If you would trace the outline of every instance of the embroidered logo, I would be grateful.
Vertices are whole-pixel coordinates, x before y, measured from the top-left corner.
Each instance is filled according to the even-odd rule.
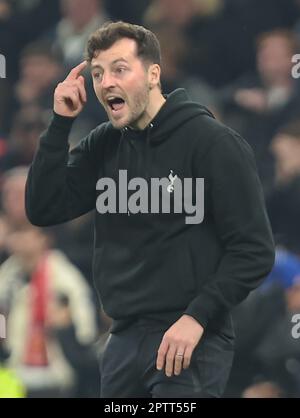
[[[169,193],[173,193],[174,189],[174,183],[177,178],[178,178],[177,175],[173,176],[173,170],[170,170],[170,175],[168,177],[170,181],[170,183],[167,188],[167,190]]]

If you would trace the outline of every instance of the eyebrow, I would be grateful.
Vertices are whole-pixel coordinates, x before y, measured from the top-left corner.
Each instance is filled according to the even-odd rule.
[[[128,63],[128,61],[124,58],[118,58],[113,61],[112,61],[110,65],[113,65],[119,62],[123,62]],[[101,69],[102,71],[103,69],[103,67],[99,64],[94,64],[96,65],[92,65],[91,70],[93,70],[97,68]]]

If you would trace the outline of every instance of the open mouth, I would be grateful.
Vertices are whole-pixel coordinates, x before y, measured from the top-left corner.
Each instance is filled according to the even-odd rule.
[[[110,108],[113,112],[117,112],[121,110],[124,106],[125,105],[125,101],[122,98],[118,97],[112,96],[108,98],[107,97],[107,102]]]

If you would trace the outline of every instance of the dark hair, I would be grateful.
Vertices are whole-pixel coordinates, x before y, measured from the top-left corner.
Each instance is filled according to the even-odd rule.
[[[88,41],[86,51],[86,60],[90,63],[95,56],[97,52],[109,49],[114,43],[121,39],[126,38],[132,39],[136,42],[137,48],[137,56],[143,60],[146,63],[160,64],[161,60],[160,44],[156,36],[149,30],[141,26],[128,23],[121,21],[116,22],[108,22],[106,23],[91,35]]]
[[[256,45],[257,49],[261,48],[264,45],[265,41],[273,37],[280,37],[286,40],[292,53],[296,53],[299,47],[299,43],[298,40],[293,31],[287,29],[283,29],[279,28],[260,34],[256,39]]]
[[[294,138],[300,140],[300,120],[298,119],[294,119],[284,126],[281,127],[278,132],[279,135],[286,135]]]
[[[62,59],[62,55],[58,50],[53,48],[51,42],[45,41],[36,41],[29,44],[22,50],[21,55],[21,60],[25,59],[29,57],[38,56],[42,56],[47,58],[52,61],[57,63],[61,63]]]

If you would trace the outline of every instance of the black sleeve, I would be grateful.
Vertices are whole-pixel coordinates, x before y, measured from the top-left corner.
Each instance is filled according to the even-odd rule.
[[[29,172],[26,185],[25,203],[27,216],[31,223],[37,226],[49,226],[71,220],[82,215],[95,208],[96,177],[95,168],[92,160],[91,141],[96,132],[93,131],[85,138],[69,153],[68,138],[74,119],[60,116],[55,114],[46,132],[41,136],[40,144]]]
[[[254,289],[260,284],[272,268],[275,256],[274,245],[270,224],[267,216],[262,189],[258,176],[253,153],[249,145],[237,134],[230,130],[226,134],[219,138],[211,148],[209,154],[205,156],[206,162],[209,172],[210,201],[212,209],[212,216],[224,251],[216,272],[209,278],[199,294],[190,304],[185,312],[197,319],[200,324],[205,327],[209,321],[226,313],[243,300]],[[203,160],[197,164],[204,164]]]
[[[72,366],[76,371],[84,370],[97,369],[98,363],[96,354],[93,350],[93,344],[83,344],[79,342],[76,336],[75,328],[73,324],[62,328],[58,328],[54,330],[54,334],[57,338],[64,353],[66,357]]]

